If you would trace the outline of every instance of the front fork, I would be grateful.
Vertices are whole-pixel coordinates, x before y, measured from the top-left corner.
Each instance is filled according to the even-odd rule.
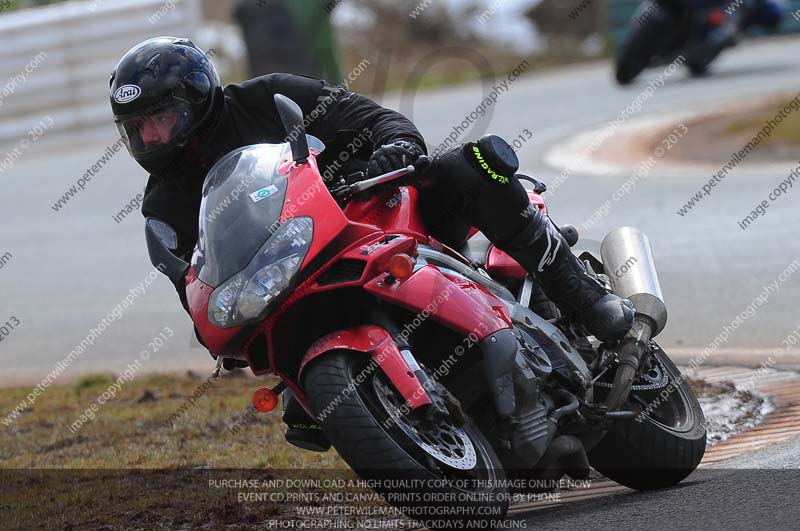
[[[370,317],[374,324],[384,329],[394,340],[405,363],[415,376],[430,400],[430,405],[427,409],[429,414],[439,414],[447,416],[452,412],[453,404],[449,407],[437,384],[419,364],[414,355],[410,344],[407,339],[400,331],[393,319],[385,311],[380,301],[376,301],[376,306],[370,310]]]

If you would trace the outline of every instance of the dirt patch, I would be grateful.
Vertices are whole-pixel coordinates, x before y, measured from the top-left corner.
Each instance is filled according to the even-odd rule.
[[[707,446],[712,446],[737,434],[751,429],[762,422],[766,416],[774,410],[774,406],[768,398],[753,390],[746,390],[738,392],[736,385],[732,382],[722,382],[713,384],[700,380],[689,380],[697,396],[706,419],[706,426],[708,434]]]
[[[615,142],[606,142],[596,155],[597,160],[614,164],[637,164],[653,155],[660,148],[665,149],[661,164],[722,166],[754,139],[770,120],[774,121],[777,115],[796,94],[785,96],[751,100],[715,110],[706,115],[660,126],[650,130],[622,131]],[[754,149],[740,159],[742,165],[800,161],[800,110],[791,110],[767,136],[762,135]],[[681,131],[674,143],[667,139],[677,131]],[[626,150],[619,150],[620,145],[626,146]]]

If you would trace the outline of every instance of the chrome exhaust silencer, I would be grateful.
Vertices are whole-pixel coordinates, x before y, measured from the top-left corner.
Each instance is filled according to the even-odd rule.
[[[601,244],[601,256],[605,272],[610,280],[614,293],[621,297],[631,300],[635,308],[635,316],[632,328],[620,342],[618,350],[619,363],[611,390],[605,401],[610,410],[617,410],[627,399],[632,385],[638,373],[641,358],[648,349],[650,340],[663,330],[667,321],[667,312],[657,275],[651,249],[648,238],[640,230],[630,227],[623,227],[610,232]]]
[[[610,280],[615,295],[631,300],[635,307],[637,317],[645,317],[652,321],[652,338],[664,330],[667,320],[667,310],[661,290],[649,241],[646,235],[638,229],[630,227],[621,227],[608,234],[601,244],[601,256],[605,271]]]

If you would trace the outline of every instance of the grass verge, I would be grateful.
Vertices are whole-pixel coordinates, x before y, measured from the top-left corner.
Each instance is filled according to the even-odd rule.
[[[343,469],[347,467],[333,450],[323,454],[302,451],[285,444],[279,410],[266,414],[255,414],[251,404],[252,392],[265,383],[250,377],[237,377],[230,374],[215,380],[193,404],[186,406],[207,378],[191,375],[180,377],[162,375],[144,376],[123,384],[114,398],[98,408],[95,417],[75,432],[69,428],[113,383],[111,376],[97,375],[84,378],[68,386],[50,388],[10,426],[0,426],[0,529],[128,529],[227,528],[245,528],[283,514],[279,503],[240,503],[236,489],[208,488],[210,479],[249,477],[268,478],[297,477],[330,469]],[[0,398],[2,418],[26,397],[30,388],[4,389]]]
[[[69,428],[108,389],[114,380],[105,376],[86,377],[69,386],[51,388],[28,410],[9,426],[0,425],[0,468],[68,468],[72,469],[196,467],[213,468],[320,468],[345,466],[333,452],[318,454],[296,450],[284,442],[279,410],[266,414],[255,414],[251,405],[252,393],[265,382],[229,374],[211,381],[208,390],[191,404],[191,398],[207,379],[194,375],[180,377],[161,375],[144,376],[124,384],[113,399],[100,406],[94,416],[76,431]],[[3,417],[20,403],[29,392],[29,388],[3,389],[0,406]]]

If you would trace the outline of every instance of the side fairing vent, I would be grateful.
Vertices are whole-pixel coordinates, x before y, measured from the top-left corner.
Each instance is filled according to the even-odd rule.
[[[337,262],[327,271],[322,275],[318,281],[320,286],[350,282],[356,281],[360,279],[366,266],[366,262],[361,260],[353,259],[342,259]]]

